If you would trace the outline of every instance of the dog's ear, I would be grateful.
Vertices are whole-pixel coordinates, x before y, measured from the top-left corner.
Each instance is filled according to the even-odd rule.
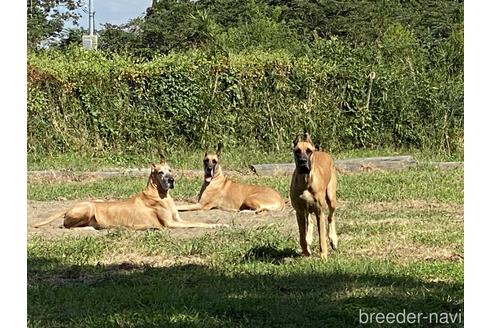
[[[151,169],[154,170],[156,167],[157,166],[153,163],[149,164],[151,165]]]
[[[159,152],[160,160],[160,164],[164,164],[166,161],[165,157],[164,156],[161,152]]]
[[[311,138],[309,133],[308,132],[304,132],[304,141],[307,142],[311,144],[313,144],[313,142]]]
[[[300,140],[300,139],[299,135],[296,135],[295,139],[293,141],[293,147],[295,147]]]
[[[219,158],[220,157],[222,149],[223,149],[223,145],[222,142],[219,142],[217,146],[216,154]]]

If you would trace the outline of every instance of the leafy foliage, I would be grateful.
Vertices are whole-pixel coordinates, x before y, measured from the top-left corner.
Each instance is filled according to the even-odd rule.
[[[80,15],[74,11],[81,6],[82,0],[27,0],[27,40],[29,48],[35,48],[39,46],[41,41],[51,38],[59,36],[63,29],[65,21],[70,20],[76,25]]]
[[[237,145],[264,150],[289,148],[292,136],[304,129],[310,130],[326,149],[334,150],[414,147],[448,155],[463,152],[463,44],[463,1],[351,1],[259,0],[241,1],[223,0],[183,1],[161,0],[153,3],[144,16],[120,26],[105,25],[99,40],[101,52],[89,53],[71,47],[68,41],[62,46],[63,52],[47,51],[29,54],[28,99],[28,150],[30,155],[77,152],[92,154],[129,152],[140,153],[163,143],[170,147],[200,148],[220,140],[232,147]]]
[[[139,18],[135,18],[122,25],[104,24],[100,34],[98,48],[109,53],[135,53],[140,46],[141,40],[138,35],[140,20]]]
[[[235,52],[256,49],[284,49],[296,54],[304,52],[303,48],[308,47],[319,38],[326,40],[336,37],[352,47],[368,46],[375,45],[391,26],[400,25],[412,32],[424,48],[436,47],[450,37],[456,26],[463,23],[463,1],[451,0],[412,1],[392,0],[360,1],[344,1],[322,0],[317,1],[295,0],[252,0],[246,1],[224,0],[181,1],[167,0],[155,1],[138,24],[138,40],[128,40],[127,46],[135,49],[134,54],[149,57],[156,53],[163,53],[200,48],[212,49],[218,46],[224,51]],[[120,41],[118,37],[114,39],[108,34],[105,41],[109,44]],[[118,29],[125,30],[124,24]],[[298,47],[301,42],[305,47]]]
[[[296,58],[288,54],[256,52],[251,54],[210,57],[199,51],[157,57],[152,61],[140,63],[125,57],[72,49],[66,53],[54,52],[29,56],[28,131],[28,152],[39,153],[82,151],[95,153],[113,151],[137,152],[152,149],[159,145],[200,148],[220,140],[230,146],[240,145],[268,149],[288,148],[293,135],[304,129],[310,130],[326,149],[337,150],[359,147],[417,147],[452,152],[462,148],[463,110],[462,106],[463,84],[459,77],[450,84],[447,60],[437,67],[437,58],[432,65],[412,35],[400,25],[390,27],[381,41],[381,47],[373,49],[352,49],[339,40],[318,40],[310,57]]]

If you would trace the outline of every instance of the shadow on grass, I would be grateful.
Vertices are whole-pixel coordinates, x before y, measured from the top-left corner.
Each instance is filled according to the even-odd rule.
[[[51,259],[32,257],[28,259],[28,326],[33,327],[270,327],[342,327],[359,326],[359,309],[365,312],[440,312],[457,313],[462,311],[463,304],[450,301],[450,296],[462,295],[463,287],[462,283],[428,282],[409,277],[390,275],[341,273],[334,270],[324,273],[306,271],[278,275],[268,274],[225,273],[207,266],[193,264],[156,268],[125,263],[106,266],[67,266]],[[245,256],[252,260],[251,265],[269,265],[261,261],[278,262],[285,256],[292,256],[292,250],[277,250],[271,247],[258,247],[251,250]],[[437,326],[423,323],[419,326]]]
[[[300,257],[301,255],[291,248],[285,248],[280,250],[270,245],[263,246],[256,246],[252,248],[247,252],[243,258],[243,262],[249,262],[254,261],[265,262],[275,264],[279,264],[283,263],[287,260],[294,258]]]

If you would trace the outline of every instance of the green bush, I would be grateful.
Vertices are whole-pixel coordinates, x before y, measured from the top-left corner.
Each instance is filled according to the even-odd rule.
[[[102,154],[118,152],[145,153],[162,146],[171,149],[175,147],[202,148],[223,141],[226,146],[258,147],[262,149],[288,149],[295,133],[308,129],[326,150],[340,150],[358,147],[416,147],[451,153],[463,149],[463,40],[458,27],[449,40],[432,52],[420,46],[418,39],[401,25],[395,24],[389,27],[374,47],[353,48],[338,39],[315,39],[305,55],[296,57],[285,51],[267,53],[259,50],[242,54],[212,53],[201,50],[155,57],[152,61],[139,62],[128,57],[85,51],[73,47],[64,53],[53,51],[28,54],[28,153],[41,156],[67,152],[82,152],[90,154]]]

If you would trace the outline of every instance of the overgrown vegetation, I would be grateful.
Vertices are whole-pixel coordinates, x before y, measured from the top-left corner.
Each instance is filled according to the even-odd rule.
[[[148,152],[160,145],[199,148],[221,140],[228,146],[243,145],[277,150],[289,147],[293,134],[304,129],[310,130],[326,149],[335,150],[356,148],[401,147],[427,148],[448,152],[460,151],[463,145],[462,76],[453,84],[447,73],[428,68],[431,64],[412,44],[412,37],[400,26],[388,31],[386,47],[360,50],[349,49],[335,39],[317,45],[324,61],[317,60],[315,56],[296,58],[284,53],[260,53],[211,57],[199,52],[163,56],[146,63],[136,63],[117,55],[108,56],[101,53],[88,53],[75,49],[67,53],[34,54],[29,57],[28,134],[28,151],[41,154],[65,152]],[[400,54],[392,52],[392,47],[407,47],[408,56],[401,60]],[[402,45],[401,37],[407,37],[407,45]]]
[[[424,149],[460,158],[463,152],[463,3],[459,1],[402,2],[398,1],[318,1],[167,1],[156,1],[145,15],[120,27],[106,25],[100,36],[101,51],[86,52],[66,41],[61,50],[31,51],[28,57],[28,151],[30,158],[74,152],[91,156],[150,153],[160,146],[167,149],[202,149],[221,141],[232,148],[240,145],[246,148],[277,151],[288,149],[293,135],[305,129],[309,130],[326,150],[339,151],[357,148]]]

